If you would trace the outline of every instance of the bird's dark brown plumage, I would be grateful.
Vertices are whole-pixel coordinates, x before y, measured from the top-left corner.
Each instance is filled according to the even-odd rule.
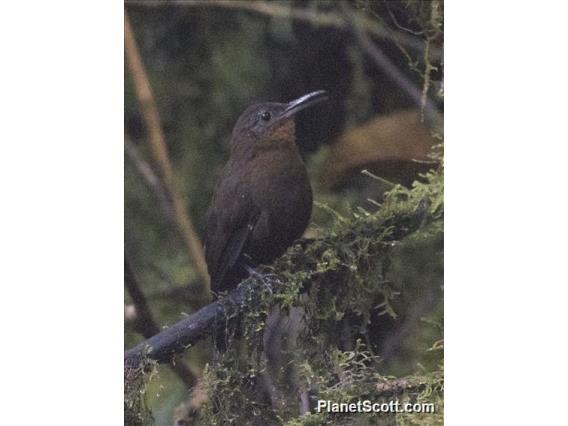
[[[241,116],[234,127],[231,140],[231,153],[215,191],[208,214],[205,245],[205,254],[213,290],[220,291],[231,289],[239,283],[247,274],[245,266],[253,267],[259,264],[269,263],[282,254],[297,238],[301,237],[309,222],[312,206],[312,193],[306,169],[296,145],[294,114],[303,109],[328,98],[324,92],[318,90],[289,103],[264,103],[251,106]]]

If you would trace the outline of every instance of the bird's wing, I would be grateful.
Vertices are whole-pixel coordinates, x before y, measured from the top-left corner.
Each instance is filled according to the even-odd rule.
[[[226,192],[217,193],[212,203],[208,216],[205,247],[205,254],[208,267],[211,278],[212,288],[218,291],[228,289],[232,284],[234,277],[228,276],[236,265],[255,226],[260,215],[260,211],[254,206],[249,198],[238,196],[238,192],[231,194],[232,198],[220,197],[224,193],[230,195]],[[224,203],[219,202],[220,198]]]

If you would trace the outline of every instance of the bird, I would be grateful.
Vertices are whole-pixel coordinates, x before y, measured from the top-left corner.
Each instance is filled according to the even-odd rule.
[[[230,140],[230,155],[218,181],[207,213],[204,248],[206,262],[210,276],[212,290],[217,293],[233,289],[259,266],[269,264],[281,255],[303,234],[309,223],[312,209],[313,195],[307,171],[296,143],[295,126],[296,113],[329,99],[326,91],[319,90],[304,95],[288,103],[265,102],[249,106],[238,119],[233,129]]]

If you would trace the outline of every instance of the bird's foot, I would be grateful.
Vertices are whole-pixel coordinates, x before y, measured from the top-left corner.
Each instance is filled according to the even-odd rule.
[[[265,274],[260,272],[253,268],[248,265],[245,265],[245,268],[250,275],[251,276],[259,280],[263,283],[264,286],[270,294],[273,294],[272,281],[269,279],[272,274]]]

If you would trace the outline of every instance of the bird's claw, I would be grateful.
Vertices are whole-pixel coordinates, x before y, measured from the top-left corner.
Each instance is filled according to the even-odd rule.
[[[268,292],[269,292],[272,296],[273,292],[272,286],[268,278],[271,274],[264,274],[259,272],[253,268],[248,265],[245,265],[245,268],[250,275],[255,278],[261,281]]]

